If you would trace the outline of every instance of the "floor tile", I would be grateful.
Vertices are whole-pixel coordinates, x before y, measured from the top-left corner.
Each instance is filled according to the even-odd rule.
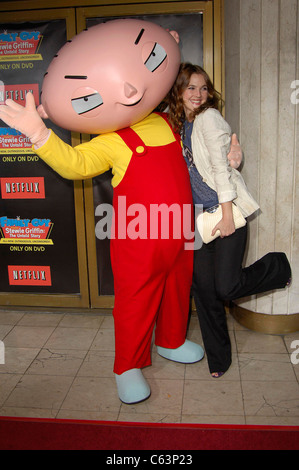
[[[282,417],[298,417],[298,426],[299,424],[299,386],[297,382],[265,381],[242,381],[242,387],[244,398],[244,404],[245,414],[249,416]]]
[[[243,353],[247,352],[254,353],[285,353],[287,352],[285,344],[282,337],[278,335],[268,335],[247,330],[245,331],[235,331],[236,338],[236,342],[239,353]]]
[[[0,311],[0,324],[3,325],[14,325],[18,323],[24,316],[25,314],[22,312],[14,312],[8,311],[2,310],[4,311]]]
[[[54,314],[48,313],[50,314],[40,313],[28,313],[25,315],[19,320],[18,325],[21,326],[57,326],[64,316],[64,314]]]
[[[54,331],[54,327],[27,326],[18,326],[18,325],[13,328],[5,338],[4,342],[6,347],[31,348],[39,348],[43,347],[45,343]]]
[[[16,374],[24,374],[29,367],[32,362],[39,353],[40,349],[38,348],[27,348],[5,347],[5,364],[0,366],[0,381],[1,379],[1,374],[5,373]]]
[[[118,397],[113,370],[115,349],[113,316],[108,314],[37,311],[26,312],[1,309],[0,314],[0,338],[5,348],[5,364],[0,364],[0,416],[11,416],[109,421],[167,423],[272,425],[299,426],[299,353],[296,348],[299,332],[286,335],[266,335],[248,330],[237,323],[230,315],[227,320],[232,346],[232,366],[221,379],[213,379],[210,374],[206,356],[198,363],[185,365],[169,361],[159,356],[154,344],[152,348],[152,365],[142,370],[151,388],[151,396],[144,402],[133,405],[122,404]],[[203,345],[200,327],[196,315],[191,315],[187,338]]]
[[[34,360],[28,369],[27,374],[55,375],[64,376],[69,376],[74,377],[77,373],[88,351],[78,349],[74,350],[63,350],[44,348],[40,352]]]
[[[151,390],[151,395],[149,399],[143,402],[133,405],[128,405],[122,404],[122,413],[133,413],[154,414],[161,414],[165,416],[170,415],[176,415],[181,413],[181,409],[183,396],[184,380],[158,379],[152,378],[148,380]]]
[[[77,377],[74,381],[61,407],[61,410],[73,410],[101,412],[103,411],[118,412],[120,408],[121,404],[118,397],[116,388],[114,378],[81,377]]]
[[[0,340],[3,340],[7,335],[14,327],[13,325],[0,325]]]
[[[100,328],[96,335],[96,336],[91,347],[91,350],[113,351],[115,350],[114,335],[114,329],[110,328]]]
[[[290,358],[288,354],[265,354],[245,353],[239,355],[240,371],[242,381],[254,380],[255,381],[273,381],[273,380],[285,382],[296,381],[296,379],[292,365],[290,362]]]
[[[88,350],[95,336],[96,336],[97,330],[90,328],[69,328],[71,327],[65,328],[58,326],[43,347],[53,349],[79,349]]]
[[[114,364],[114,351],[105,351],[91,350],[85,357],[78,372],[77,376],[88,377],[103,377],[114,378],[113,368]]]
[[[0,377],[1,384],[0,391],[0,408],[15,388],[19,381],[22,377],[22,375],[18,374],[2,374]]]
[[[24,407],[57,410],[59,409],[72,383],[73,377],[59,376],[27,375],[23,375],[5,403],[5,406],[14,407]]]
[[[244,410],[241,385],[239,381],[225,381],[217,378],[215,381],[195,380],[186,380],[184,387],[184,397],[182,409],[182,413],[185,415],[190,415],[223,416],[244,416]]]
[[[63,318],[60,322],[60,327],[67,327],[98,328],[100,327],[104,320],[104,318],[100,316],[96,315],[81,314],[73,315],[69,314],[65,314]]]
[[[8,417],[27,418],[36,418],[53,419],[57,418],[57,410],[45,409],[40,408],[20,407],[15,406],[11,407],[8,406],[0,408],[0,415]]]

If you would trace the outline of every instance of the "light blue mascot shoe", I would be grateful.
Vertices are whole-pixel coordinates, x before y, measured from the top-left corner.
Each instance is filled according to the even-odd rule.
[[[184,364],[199,362],[204,356],[204,352],[203,348],[199,345],[186,339],[184,344],[178,348],[174,349],[170,349],[157,346],[157,351],[159,355],[165,358],[175,362],[186,363]]]
[[[116,381],[118,392],[119,397],[122,402],[126,404],[132,404],[140,402],[146,400],[150,396],[151,392],[150,388],[143,375],[141,370],[136,368],[127,371],[119,375],[115,374]]]

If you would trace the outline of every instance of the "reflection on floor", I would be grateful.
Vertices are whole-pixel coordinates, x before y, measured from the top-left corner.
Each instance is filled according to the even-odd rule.
[[[8,311],[3,308],[0,312],[0,343],[5,349],[5,364],[0,364],[0,415],[9,416],[116,421],[179,423],[200,423],[299,426],[299,364],[291,364],[291,345],[293,340],[299,340],[299,332],[284,336],[266,335],[250,331],[237,324],[230,315],[228,320],[233,349],[233,363],[229,371],[219,379],[211,379],[205,357],[200,363],[189,365],[173,363],[158,356],[153,346],[152,359],[153,365],[143,370],[152,390],[151,397],[145,402],[135,405],[126,405],[119,402],[113,373],[114,347],[113,319],[111,315],[92,314]],[[187,337],[202,344],[201,335],[196,316],[192,316]]]

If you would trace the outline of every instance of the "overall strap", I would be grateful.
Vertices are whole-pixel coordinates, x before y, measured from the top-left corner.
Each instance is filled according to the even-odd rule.
[[[115,131],[122,139],[125,143],[130,149],[133,153],[133,155],[140,156],[144,156],[147,152],[147,148],[143,141],[139,136],[132,128],[128,127],[128,128],[123,129],[116,131]]]

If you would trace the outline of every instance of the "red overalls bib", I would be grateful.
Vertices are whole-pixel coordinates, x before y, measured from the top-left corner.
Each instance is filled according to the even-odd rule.
[[[193,251],[185,249],[186,238],[190,247],[190,233],[192,229],[193,205],[188,171],[183,158],[179,137],[172,144],[156,147],[148,147],[130,127],[116,132],[133,152],[130,163],[123,179],[114,190],[113,200],[115,220],[115,238],[111,240],[111,260],[114,277],[115,297],[115,304],[113,313],[115,325],[115,361],[114,372],[118,374],[134,368],[142,368],[151,364],[151,343],[153,331],[156,324],[155,337],[156,345],[172,349],[181,346],[185,341],[188,318],[193,266]],[[157,206],[162,207],[164,216],[162,227],[157,221]],[[165,222],[166,218],[170,219],[169,236]],[[173,231],[169,213],[173,214]]]

